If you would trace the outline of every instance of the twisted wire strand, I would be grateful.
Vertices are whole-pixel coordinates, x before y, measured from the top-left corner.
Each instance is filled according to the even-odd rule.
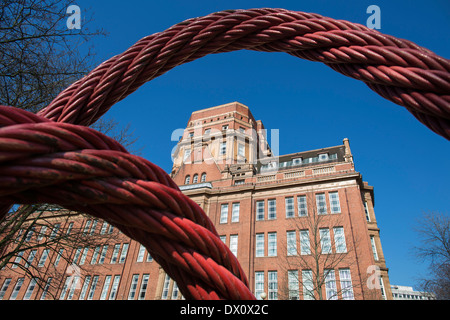
[[[152,256],[178,284],[183,295],[188,299],[255,299],[248,287],[248,281],[237,259],[221,241],[210,219],[197,204],[184,195],[164,171],[147,160],[129,154],[119,143],[87,127],[96,121],[115,103],[123,99],[142,85],[181,64],[212,54],[245,49],[268,52],[284,52],[299,58],[323,63],[341,74],[362,81],[372,90],[388,100],[403,106],[425,125],[445,138],[450,140],[450,61],[409,41],[382,34],[359,24],[329,18],[316,14],[290,11],[282,9],[252,9],[223,11],[181,22],[164,31],[143,38],[123,53],[109,59],[59,94],[50,104],[36,115],[15,108],[0,106],[0,219],[12,203],[54,203],[104,219],[146,247]]]
[[[75,83],[60,94],[41,114],[52,120],[88,125],[94,122],[116,102],[124,98],[145,83],[163,74],[176,66],[199,58],[208,54],[226,52],[244,49],[271,52],[284,52],[300,58],[324,63],[336,71],[345,75],[364,82],[371,89],[383,97],[397,104],[404,106],[432,130],[449,140],[448,132],[450,116],[450,62],[426,49],[409,41],[382,34],[359,24],[310,14],[279,9],[251,9],[226,11],[188,20],[159,33],[143,38],[125,52],[110,59],[102,64],[83,79]]]

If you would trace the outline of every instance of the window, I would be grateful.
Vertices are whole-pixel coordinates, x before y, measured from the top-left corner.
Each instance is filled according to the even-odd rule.
[[[264,272],[262,271],[256,271],[255,274],[255,295],[258,300],[262,300],[261,294],[264,292]]]
[[[80,247],[78,247],[75,252],[74,256],[73,261],[74,264],[78,264],[78,260],[81,253],[82,248]]]
[[[6,278],[0,290],[0,300],[3,300],[3,298],[11,282],[11,278]]]
[[[233,203],[232,206],[232,215],[231,222],[237,222],[239,221],[240,207],[240,203]]]
[[[245,157],[245,145],[243,144],[238,144],[238,155],[244,157]]]
[[[137,260],[136,262],[143,262],[145,253],[145,245],[144,247],[141,243],[138,253]]]
[[[86,246],[83,250],[80,260],[80,263],[78,264],[83,265],[87,256],[87,255],[89,248],[87,247]]]
[[[366,201],[364,201],[364,207],[366,218],[366,219],[369,223],[371,221],[370,218],[369,212],[368,205]]]
[[[201,182],[205,182],[206,180],[206,173],[202,173],[201,178]]]
[[[222,130],[226,130],[230,127],[227,125],[223,125],[222,128]]]
[[[293,166],[294,165],[298,165],[302,164],[302,158],[296,158],[292,159]]]
[[[271,300],[277,300],[277,293],[278,289],[277,282],[277,271],[268,271],[268,299]]]
[[[190,183],[190,175],[188,175],[185,177],[185,181],[184,184],[186,184],[186,185]]]
[[[63,300],[64,299],[70,284],[71,284],[72,280],[73,280],[71,276],[68,276],[66,279],[66,280],[60,294],[59,300]]]
[[[348,251],[347,250],[344,231],[343,227],[335,227],[333,228],[334,234],[334,239],[335,243],[336,253],[345,253]]]
[[[190,138],[194,137],[194,132],[189,132],[188,135],[189,139]]]
[[[338,192],[330,192],[329,195],[329,197],[331,213],[340,213],[341,211],[340,205]]]
[[[255,246],[256,252],[256,257],[264,257],[264,233],[260,233],[256,234],[256,248]]]
[[[98,256],[100,252],[100,246],[96,246],[94,250],[94,252],[91,259],[91,264],[96,264],[97,262]]]
[[[221,235],[220,238],[221,241],[225,244],[226,244],[226,235]]]
[[[268,220],[271,220],[276,219],[276,200],[274,199],[270,199],[272,200],[268,200]]]
[[[228,219],[228,204],[222,204],[221,206],[220,223],[222,224],[227,223]]]
[[[48,256],[49,249],[44,249],[42,253],[41,257],[38,264],[38,267],[42,267],[44,266]]]
[[[309,234],[309,230],[300,230],[300,245],[301,255],[307,255],[311,254],[310,243]]]
[[[337,293],[335,275],[335,271],[331,269],[326,269],[324,270],[325,276],[325,283],[326,299],[329,300],[337,300]]]
[[[139,293],[138,300],[144,300],[145,298],[146,290],[148,285],[149,275],[150,274],[144,274],[143,277]]]
[[[109,300],[115,300],[120,280],[120,275],[115,275],[114,278],[113,283],[109,297]]]
[[[79,278],[80,280],[80,276],[74,276],[71,282],[71,285],[67,299],[68,300],[72,300],[76,287],[77,289]]]
[[[303,299],[306,300],[315,300],[314,293],[313,274],[311,270],[302,270],[302,274],[303,292]]]
[[[237,258],[238,242],[238,235],[230,235],[230,250]]]
[[[103,287],[100,298],[100,300],[105,300],[109,289],[109,287],[111,280],[111,276],[109,275],[105,277],[105,281]]]
[[[35,226],[34,226],[30,228],[30,231],[29,229],[26,235],[25,240],[27,242],[29,242],[30,241],[35,231]]]
[[[83,231],[83,234],[86,235],[90,227],[92,221],[91,220],[87,220]]]
[[[324,229],[319,229],[320,238],[321,248],[321,253],[324,254],[328,254],[332,253],[331,242],[330,237],[330,233],[328,228],[322,228]]]
[[[35,256],[36,256],[37,250],[35,249],[30,252],[26,261],[25,266],[27,268],[28,268],[30,264],[31,265],[33,261]]]
[[[23,254],[24,254],[24,251],[20,251],[17,255],[14,261],[14,263],[12,267],[13,268],[17,268],[19,263],[21,262]]]
[[[24,278],[18,278],[18,279],[15,285],[12,293],[9,299],[10,300],[14,300],[16,299],[23,284],[24,280]]]
[[[288,284],[289,296],[289,300],[299,300],[299,290],[298,271],[296,270],[288,270]]]
[[[268,233],[268,256],[276,256],[277,254],[277,233],[275,232],[270,232],[272,233]]]
[[[350,269],[346,268],[348,269],[340,269],[339,272],[340,283],[342,294],[342,299],[345,300],[354,300],[354,297],[351,278]]]
[[[94,295],[99,278],[99,276],[97,275],[93,277],[93,281],[90,289],[89,292],[87,300],[92,300]]]
[[[327,214],[327,207],[326,203],[325,194],[321,193],[323,194],[316,194],[316,198],[317,212],[319,214]]]
[[[292,256],[297,254],[296,233],[296,231],[287,231],[286,237],[287,239],[287,254],[288,256]]]
[[[108,247],[106,244],[105,246],[103,246],[100,256],[100,259],[98,263],[101,264],[103,264],[105,259]]]
[[[56,257],[54,264],[55,267],[57,267],[62,256],[64,251],[64,249],[60,249]]]
[[[220,142],[220,146],[219,155],[225,155],[226,153],[226,142],[222,142],[221,144]]]
[[[171,299],[174,300],[176,300],[178,296],[179,290],[178,286],[176,282],[174,282],[173,285],[172,291],[172,295]]]
[[[166,300],[168,298],[169,290],[170,281],[170,277],[166,274],[165,277],[161,299]]]
[[[378,257],[375,241],[375,237],[374,236],[370,236],[371,244],[374,257],[375,261],[378,261],[379,258]]]
[[[55,238],[58,232],[60,227],[60,223],[56,223],[58,224],[55,224],[50,235],[50,239],[51,239]]]
[[[93,235],[95,231],[98,221],[96,220],[94,220],[91,227],[89,234],[89,235]]]
[[[184,154],[183,161],[183,162],[187,163],[190,162],[191,150],[192,149],[186,149]]]
[[[260,201],[257,201],[256,204],[256,220],[264,220],[265,213],[264,200]]]
[[[120,244],[116,244],[114,247],[110,263],[113,264],[117,262],[117,260],[119,253],[120,248]]]
[[[119,263],[124,263],[126,258],[127,253],[129,245],[128,243],[124,243],[122,247],[122,249],[121,254],[119,259]]]
[[[193,179],[193,184],[199,183],[198,182],[198,174],[194,174]]]
[[[294,198],[292,197],[286,197],[285,200],[285,204],[286,218],[290,218],[295,216],[294,205]]]
[[[69,235],[71,233],[74,223],[72,222],[70,223],[69,224],[69,225],[67,229],[66,234]]]
[[[30,299],[36,285],[36,281],[37,282],[35,278],[33,278],[31,279],[25,294],[23,298],[23,300],[28,300]]]
[[[89,286],[91,278],[91,276],[86,276],[80,293],[79,300],[84,300],[87,292],[87,290]]]
[[[37,237],[37,241],[41,241],[45,235],[46,234],[47,226],[42,226],[39,233]]]
[[[43,292],[41,296],[40,300],[45,300],[45,299],[50,287],[52,279],[52,277],[49,277],[47,280],[43,290]],[[0,299],[1,301],[1,297]]]
[[[319,159],[319,161],[327,161],[329,158],[328,153],[323,153],[325,154],[320,154],[318,155]]]

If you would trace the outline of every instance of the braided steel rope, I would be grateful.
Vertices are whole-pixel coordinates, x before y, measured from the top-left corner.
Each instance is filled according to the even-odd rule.
[[[87,127],[96,121],[115,103],[133,92],[143,84],[163,74],[176,66],[210,54],[244,49],[269,52],[284,52],[300,58],[324,63],[336,71],[364,82],[371,89],[383,97],[406,108],[421,122],[446,139],[450,139],[450,61],[439,56],[409,41],[382,34],[358,24],[329,18],[314,14],[277,9],[253,9],[216,12],[204,17],[190,19],[161,32],[143,38],[125,52],[106,61],[62,92],[53,102],[36,115],[10,107],[0,107],[0,200],[0,219],[12,203],[55,203],[70,209],[86,213],[110,222],[131,238],[146,246],[152,256],[178,284],[183,295],[188,299],[254,299],[243,271],[235,257],[219,238],[214,226],[202,209],[179,191],[178,187],[163,170],[146,160],[130,154],[115,141]]]

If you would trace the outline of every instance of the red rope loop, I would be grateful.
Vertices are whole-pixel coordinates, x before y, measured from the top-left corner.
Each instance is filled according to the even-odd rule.
[[[319,15],[278,9],[254,9],[217,12],[204,17],[191,19],[173,26],[165,31],[143,38],[125,52],[106,61],[62,92],[52,103],[36,115],[10,107],[0,107],[0,193],[1,217],[11,203],[55,203],[70,209],[87,213],[110,222],[131,238],[145,245],[153,257],[178,284],[183,295],[188,299],[255,299],[249,289],[246,277],[236,258],[221,241],[211,221],[200,207],[180,192],[177,186],[163,170],[142,158],[130,154],[115,141],[87,127],[98,119],[115,103],[133,92],[143,84],[163,74],[176,66],[210,54],[244,49],[271,52],[284,52],[303,59],[321,62],[344,75],[363,81],[371,89],[383,97],[406,108],[420,121],[441,136],[450,139],[450,61],[439,56],[409,41],[382,34],[355,23],[323,17]]]

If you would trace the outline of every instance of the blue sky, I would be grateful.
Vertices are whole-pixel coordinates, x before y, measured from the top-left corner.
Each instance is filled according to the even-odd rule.
[[[402,107],[383,99],[360,82],[337,73],[324,65],[295,58],[283,53],[264,53],[242,51],[209,56],[178,67],[145,85],[112,108],[105,116],[114,118],[124,125],[131,123],[134,133],[139,139],[136,146],[142,149],[142,156],[170,172],[172,164],[170,154],[176,142],[170,140],[174,129],[184,128],[192,111],[234,101],[248,105],[256,119],[261,119],[267,129],[280,129],[280,153],[285,154],[342,144],[342,138],[349,138],[356,168],[375,190],[375,209],[391,284],[414,286],[418,277],[426,273],[426,265],[415,260],[410,249],[418,242],[412,229],[416,219],[425,211],[449,212],[450,143],[420,123]],[[369,5],[378,5],[381,10],[381,32],[410,40],[450,59],[450,3],[446,1],[317,0],[275,1],[177,1],[173,0],[157,1],[95,1],[79,0],[73,2],[94,16],[90,28],[100,27],[109,33],[106,37],[96,38],[90,43],[96,50],[98,63],[124,51],[142,37],[161,31],[183,20],[227,9],[243,9],[269,7],[316,13],[330,17],[365,24],[368,17],[366,10]]]

